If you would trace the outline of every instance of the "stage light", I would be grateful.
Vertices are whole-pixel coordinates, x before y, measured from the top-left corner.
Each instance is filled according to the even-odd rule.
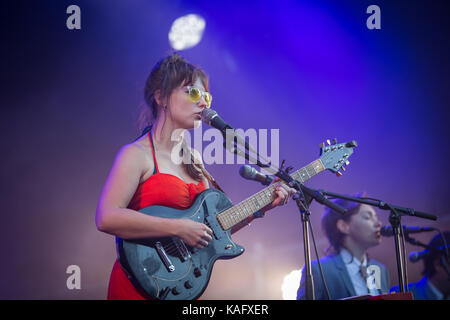
[[[170,43],[173,49],[178,50],[183,50],[194,47],[196,45],[201,41],[205,27],[206,23],[204,19],[200,16],[195,14],[190,14],[176,19],[173,23],[168,35]]]
[[[297,295],[297,291],[299,287],[301,276],[301,269],[299,270],[294,270],[284,277],[281,288],[282,292],[282,296],[283,300],[296,300]]]

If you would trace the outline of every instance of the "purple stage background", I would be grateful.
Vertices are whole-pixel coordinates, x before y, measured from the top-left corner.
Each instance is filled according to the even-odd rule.
[[[280,129],[280,158],[298,169],[318,158],[320,142],[335,138],[340,142],[356,140],[359,145],[345,174],[339,178],[327,171],[308,181],[307,186],[342,193],[367,192],[368,196],[438,215],[438,222],[403,217],[403,224],[439,227],[442,231],[450,229],[448,187],[449,125],[449,22],[446,1],[194,1],[62,1],[16,1],[2,4],[2,112],[1,121],[2,139],[1,190],[2,197],[0,299],[105,299],[109,276],[115,257],[114,238],[96,230],[94,219],[98,197],[117,150],[139,135],[136,124],[138,108],[143,102],[143,84],[154,63],[170,51],[167,34],[173,21],[184,14],[195,13],[205,17],[206,27],[202,41],[196,47],[180,52],[190,61],[203,67],[209,75],[214,109],[235,128]],[[272,210],[268,216],[235,235],[234,240],[248,250],[235,260],[217,262],[203,299],[282,299],[282,277],[304,265],[301,223],[295,204],[291,200],[289,205]],[[207,167],[235,204],[263,188],[255,183],[241,180],[238,171],[240,165],[214,165]],[[392,285],[397,284],[397,271],[393,238],[385,238],[380,246],[370,250],[369,255],[389,267]],[[319,225],[324,208],[313,202],[312,222],[320,256],[329,245]],[[66,8],[73,3],[81,7],[82,30],[66,29]],[[366,8],[375,3],[381,8],[381,30],[368,30]],[[81,269],[81,290],[69,290],[66,285],[68,265],[78,265]],[[421,279],[422,263],[408,263],[408,281]],[[388,212],[376,210],[383,224],[388,223]],[[427,242],[434,234],[420,234],[417,239]],[[422,249],[408,244],[408,252]]]

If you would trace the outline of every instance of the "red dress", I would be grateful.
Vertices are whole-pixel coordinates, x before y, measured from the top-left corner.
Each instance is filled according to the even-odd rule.
[[[155,172],[151,177],[139,185],[128,206],[129,209],[138,210],[151,205],[160,205],[170,207],[177,209],[187,209],[192,205],[197,195],[206,189],[202,180],[199,184],[191,183],[186,183],[179,178],[173,175],[159,172],[156,160],[154,149],[152,144],[151,131],[148,132],[149,139],[152,150],[155,167]],[[117,259],[111,273],[108,290],[107,300],[146,300],[132,284],[121,267]]]

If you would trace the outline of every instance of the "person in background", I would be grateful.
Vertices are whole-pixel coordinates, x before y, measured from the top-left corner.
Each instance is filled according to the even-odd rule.
[[[437,235],[429,242],[428,247],[433,249],[426,251],[427,253],[423,257],[424,268],[422,274],[424,277],[418,282],[408,284],[408,291],[412,292],[415,300],[450,300],[450,278],[448,242],[450,241],[450,231],[446,231]],[[399,285],[391,288],[390,292],[399,292],[400,290]]]
[[[368,257],[367,250],[381,243],[381,224],[374,209],[368,205],[339,199],[333,202],[348,210],[344,215],[328,208],[324,213],[322,219],[322,228],[328,239],[330,246],[327,251],[328,255],[320,259],[325,281],[324,283],[321,276],[317,260],[311,262],[315,296],[315,300],[338,299],[366,295],[378,295],[389,291],[389,277],[387,268],[382,264]],[[303,267],[300,285],[296,295],[298,300],[306,299],[305,292],[305,271]]]

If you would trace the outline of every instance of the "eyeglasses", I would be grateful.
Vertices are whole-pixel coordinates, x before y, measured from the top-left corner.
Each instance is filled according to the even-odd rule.
[[[189,94],[189,96],[190,100],[194,103],[197,103],[203,97],[206,103],[208,109],[209,107],[210,109],[212,97],[210,93],[205,91],[203,91],[196,87],[186,86],[187,91],[185,92]]]

